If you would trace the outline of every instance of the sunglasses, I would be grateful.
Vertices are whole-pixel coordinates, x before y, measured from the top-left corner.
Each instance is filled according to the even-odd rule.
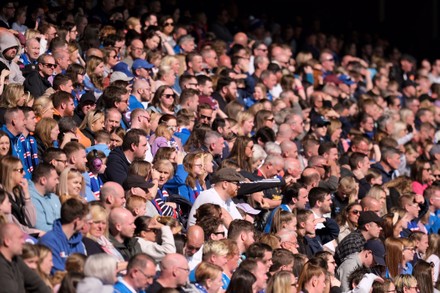
[[[221,236],[225,237],[225,232],[213,232],[213,234],[218,235],[223,235]]]
[[[174,26],[174,23],[170,22],[165,22],[164,25],[165,27],[170,26]]]
[[[164,94],[162,95],[166,98],[174,98],[174,94]]]
[[[359,210],[354,210],[350,212],[355,215],[358,215],[362,212]]]
[[[50,68],[56,68],[57,66],[57,64],[46,63],[42,63],[45,67]]]
[[[18,169],[14,169],[14,171],[19,172],[21,174],[25,173],[24,172],[24,168],[20,168]]]

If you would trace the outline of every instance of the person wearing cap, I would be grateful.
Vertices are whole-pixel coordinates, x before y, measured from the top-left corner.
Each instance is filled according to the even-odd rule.
[[[80,125],[84,119],[85,115],[90,111],[91,111],[95,110],[96,106],[96,99],[93,93],[93,92],[88,91],[82,95],[74,111],[74,115],[73,118],[77,124],[78,125]]]
[[[316,139],[321,142],[324,142],[324,137],[326,136],[327,132],[327,128],[330,124],[330,121],[325,118],[324,116],[320,115],[316,115],[312,116],[311,121],[310,135]]]
[[[10,83],[17,83],[22,84],[25,80],[21,72],[19,65],[13,61],[19,52],[20,48],[20,44],[17,38],[13,34],[8,31],[1,30],[0,35],[0,62],[4,63],[8,67],[10,71],[9,78]]]
[[[255,218],[259,213],[260,215],[261,210],[253,209],[255,208],[251,207],[248,203],[239,203],[236,205],[238,209],[244,220],[246,220],[254,224]]]
[[[143,59],[135,59],[133,63],[132,68],[132,72],[135,77],[139,79],[151,80],[151,74],[150,76],[151,71],[154,66],[154,65],[150,63]]]
[[[154,216],[158,215],[154,206],[151,201],[154,199],[153,188],[154,186],[157,190],[157,185],[152,182],[147,182],[143,176],[130,174],[124,182],[123,185],[124,190],[127,192],[127,197],[134,196],[141,197],[146,200],[146,212],[144,212],[144,215]]]
[[[361,213],[358,222],[358,228],[354,231],[349,234],[341,241],[336,249],[335,255],[335,259],[338,264],[342,263],[346,257],[353,253],[361,251],[365,243],[369,240],[378,238],[382,229],[381,224],[384,220],[372,211],[365,211]]]
[[[112,69],[113,71],[110,76],[110,83],[113,83],[114,81],[121,80],[131,82],[134,77],[129,67],[126,63],[122,62],[118,62]]]
[[[210,203],[217,204],[226,210],[223,212],[228,212],[232,219],[243,219],[235,204],[231,199],[237,195],[239,182],[247,180],[242,175],[232,168],[224,168],[217,171],[213,176],[211,180],[213,187],[200,193],[193,205],[190,212],[188,222],[188,226],[194,225],[196,221],[194,216],[197,208],[206,203]]]
[[[360,267],[370,268],[376,265],[386,266],[384,256],[385,258],[385,248],[381,240],[376,239],[374,240],[372,239],[367,241],[360,252],[357,252],[350,255],[341,263],[337,270],[341,283],[341,291],[346,292],[350,289],[349,282],[349,275],[355,270]]]

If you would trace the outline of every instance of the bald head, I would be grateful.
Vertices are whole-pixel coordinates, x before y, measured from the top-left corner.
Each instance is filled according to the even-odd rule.
[[[188,262],[184,256],[175,252],[174,254],[169,254],[165,256],[162,260],[160,265],[161,269],[161,273],[158,280],[162,283],[166,283],[166,287],[175,288],[182,286],[188,282],[188,278],[190,270],[188,264]]]
[[[298,152],[297,145],[293,142],[289,140],[284,140],[286,141],[281,142],[280,147],[281,147],[282,155],[285,158],[294,158],[294,159],[298,158]]]
[[[380,211],[381,213],[381,207],[380,202],[376,199],[370,196],[365,196],[361,201],[361,205],[363,209],[363,211],[372,211],[376,213],[380,216],[381,216]]]
[[[96,48],[89,48],[86,53],[87,58],[91,57],[92,56],[98,57],[100,58],[104,58],[103,52],[100,49]]]
[[[236,34],[235,33],[233,41],[235,44],[239,44],[244,46],[247,47],[248,45],[248,38],[246,34],[242,32],[240,32]]]
[[[123,224],[128,218],[132,216],[131,212],[125,208],[119,207],[120,208],[115,208],[111,210],[109,217],[109,222],[113,225]]]
[[[125,199],[124,190],[121,185],[115,182],[109,181],[102,186],[100,196],[100,200],[107,208],[111,208],[111,209],[119,207],[123,207],[125,203]]]
[[[164,257],[161,262],[161,267],[163,270],[167,270],[171,269],[176,266],[181,266],[188,263],[184,256],[178,253],[172,253],[174,254],[169,254]]]
[[[301,175],[301,182],[306,186],[307,190],[309,190],[313,187],[317,186],[320,180],[320,176],[319,172],[315,169],[310,167],[306,168],[305,168]]]
[[[199,226],[197,225],[193,225],[188,228],[187,235],[187,240],[188,238],[185,248],[185,253],[188,257],[192,256],[198,251],[199,251],[203,244],[205,239],[204,237],[204,233],[203,229]]]

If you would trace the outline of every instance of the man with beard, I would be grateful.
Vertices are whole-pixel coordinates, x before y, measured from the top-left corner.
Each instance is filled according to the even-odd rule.
[[[46,232],[52,229],[56,219],[60,218],[61,203],[58,196],[55,194],[57,186],[59,182],[59,177],[55,168],[51,165],[43,162],[38,165],[34,171],[32,179],[29,184],[29,191],[31,198],[36,210],[37,220],[35,228]]]
[[[75,108],[73,98],[69,93],[63,91],[60,91],[56,92],[50,96],[53,102],[54,110],[53,118],[58,121],[62,118],[65,117],[73,117]]]
[[[129,98],[129,107],[130,111],[132,111],[138,108],[145,109],[149,108],[148,107],[152,97],[151,88],[149,81],[144,79],[136,79],[133,85],[133,88],[131,94]]]
[[[219,79],[217,83],[217,87],[216,91],[212,94],[213,98],[218,102],[219,109],[224,112],[226,106],[230,101],[238,99],[237,98],[237,84],[235,80],[229,77],[224,77]]]
[[[230,123],[227,119],[219,118],[215,118],[212,124],[212,130],[217,132],[221,134],[221,135],[224,139],[224,146],[223,151],[222,158],[226,158],[230,156],[229,155],[230,151],[228,142],[232,141],[235,137],[235,135],[232,130]]]
[[[23,84],[26,91],[28,91],[36,98],[40,97],[49,88],[53,85],[47,80],[53,73],[56,66],[55,60],[52,55],[44,54],[38,58],[38,71],[32,71],[26,78]]]
[[[211,179],[211,183],[216,185],[211,188],[200,193],[193,205],[190,212],[188,222],[188,226],[195,225],[195,212],[200,206],[206,203],[211,203],[220,205],[222,207],[223,213],[227,213],[230,218],[235,219],[243,219],[235,204],[232,200],[237,194],[239,183],[247,180],[242,175],[232,168],[223,168],[216,172]]]
[[[5,30],[1,30],[0,37],[0,62],[4,63],[8,67],[10,71],[9,78],[10,83],[17,83],[22,84],[25,80],[17,63],[13,61],[13,60],[19,52],[20,44],[17,38],[10,32]]]

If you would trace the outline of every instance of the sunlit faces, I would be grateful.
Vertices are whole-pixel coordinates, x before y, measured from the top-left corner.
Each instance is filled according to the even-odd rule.
[[[360,215],[361,211],[362,213],[362,209],[361,205],[353,205],[348,212],[348,220],[353,224],[357,225]]]
[[[91,235],[98,238],[103,236],[105,234],[107,226],[107,220],[105,219],[95,219],[97,220],[93,220],[90,225],[89,232]]]
[[[5,215],[10,215],[11,213],[11,204],[8,196],[6,196],[4,200],[0,204],[0,212],[4,214]]]
[[[10,149],[10,141],[8,136],[4,135],[5,136],[0,137],[0,156],[2,157],[8,154]]]
[[[80,172],[70,172],[68,176],[67,185],[68,183],[68,194],[72,196],[80,196],[83,184],[83,180],[84,180]]]

